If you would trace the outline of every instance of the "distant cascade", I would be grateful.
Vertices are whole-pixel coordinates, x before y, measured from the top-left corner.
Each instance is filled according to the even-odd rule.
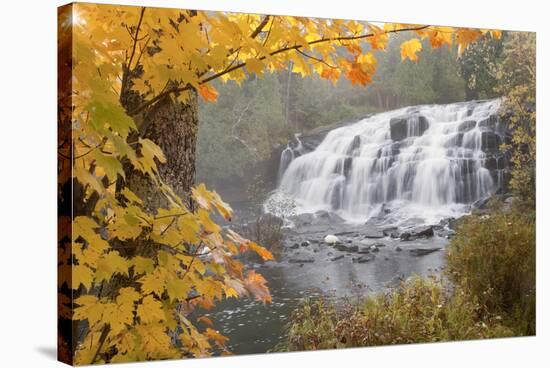
[[[290,145],[281,153],[278,192],[294,199],[300,212],[314,212],[320,210],[336,212],[346,219],[362,221],[380,213],[381,209],[402,217],[431,217],[435,219],[465,211],[470,203],[487,197],[504,184],[505,160],[498,148],[504,139],[506,127],[498,120],[499,99],[485,101],[477,101],[444,105],[426,105],[404,108],[371,116],[353,124],[332,130],[313,151],[305,153],[298,136],[299,147]]]

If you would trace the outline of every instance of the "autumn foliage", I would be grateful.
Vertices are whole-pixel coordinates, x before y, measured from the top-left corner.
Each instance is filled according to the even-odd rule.
[[[401,45],[402,60],[415,61],[423,39],[428,38],[432,47],[457,44],[460,50],[487,32],[498,38],[498,32],[472,29],[335,20],[102,5],[76,4],[61,8],[59,25],[60,77],[59,94],[59,194],[60,198],[59,239],[59,304],[62,317],[71,327],[63,327],[60,340],[61,355],[70,356],[65,360],[80,364],[207,356],[215,350],[227,353],[226,339],[201,312],[224,298],[252,297],[265,302],[272,300],[265,279],[235,259],[241,252],[255,252],[266,261],[274,258],[269,251],[228,229],[223,229],[211,219],[214,212],[230,221],[233,210],[216,194],[199,185],[191,189],[192,206],[166,183],[159,173],[159,165],[170,165],[157,143],[136,134],[140,127],[139,112],[166,97],[185,103],[195,90],[206,101],[215,103],[218,93],[209,82],[217,79],[239,83],[248,77],[287,68],[305,77],[314,73],[335,83],[343,76],[360,86],[370,83],[376,71],[375,50],[384,50],[391,33],[411,31],[412,38]],[[153,182],[166,205],[153,209],[124,183],[128,170],[139,172]],[[121,95],[126,87],[138,94],[144,102],[129,112],[120,104]]]

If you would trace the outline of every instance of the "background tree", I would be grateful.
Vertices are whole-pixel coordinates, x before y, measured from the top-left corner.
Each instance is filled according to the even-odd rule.
[[[503,44],[508,33],[505,31],[503,37],[498,39],[494,38],[484,38],[476,42],[476,46],[468,48],[458,61],[460,69],[460,73],[466,82],[466,95],[467,99],[484,99],[500,97],[499,92],[495,90],[499,82],[496,75],[497,69],[503,58]]]
[[[512,165],[510,187],[519,197],[531,206],[535,207],[536,185],[536,41],[534,33],[526,32],[516,32],[509,35],[503,46],[503,59],[496,69],[496,79],[498,83],[495,89],[497,93],[505,97],[504,102],[503,114],[511,133],[511,143],[503,145],[502,149],[511,153],[510,161]]]

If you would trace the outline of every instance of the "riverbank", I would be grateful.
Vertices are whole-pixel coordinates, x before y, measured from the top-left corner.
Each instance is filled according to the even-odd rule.
[[[276,348],[281,351],[294,351],[426,342],[534,335],[536,318],[535,307],[535,210],[517,201],[502,202],[495,199],[486,209],[464,217],[459,222],[456,235],[447,246],[446,265],[443,278],[415,276],[404,281],[390,290],[373,295],[364,294],[359,300],[339,305],[326,300],[316,301],[304,301],[302,305],[293,311],[287,328],[288,338]]]

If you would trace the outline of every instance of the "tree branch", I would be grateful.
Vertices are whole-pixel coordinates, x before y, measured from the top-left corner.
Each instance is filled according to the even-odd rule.
[[[269,21],[271,16],[270,15],[266,15],[256,29],[254,30],[250,36],[250,38],[254,39],[262,32],[264,27],[266,26]]]
[[[324,59],[318,58],[316,57],[303,52],[299,49],[296,50],[296,51],[304,56],[304,57],[309,58],[318,62],[322,63],[331,68],[335,69],[338,67],[327,63]]]
[[[146,8],[142,7],[140,14],[140,18],[139,18],[134,37],[132,37],[133,41],[134,41],[131,54],[127,65],[128,69],[131,70],[131,65],[136,51],[138,40],[139,31],[143,20],[144,14]]]
[[[129,113],[133,115],[137,114],[164,97],[172,93],[179,93],[194,88],[188,84],[185,86],[171,88],[147,101]],[[368,33],[363,35],[353,36],[344,36],[333,38],[322,38],[308,42],[308,45],[313,45],[326,42],[347,41],[358,40],[373,37],[377,34],[374,33]],[[229,68],[227,68],[204,79],[197,84],[201,85],[207,83],[229,73],[242,68],[246,66],[246,62],[242,62]],[[304,45],[295,45],[281,48],[257,59],[261,61],[266,59],[269,56],[274,56],[278,54],[294,50],[298,50],[304,47]],[[401,32],[422,30],[431,27],[428,25],[424,25],[424,26],[396,29],[384,32],[383,34],[397,33]]]

